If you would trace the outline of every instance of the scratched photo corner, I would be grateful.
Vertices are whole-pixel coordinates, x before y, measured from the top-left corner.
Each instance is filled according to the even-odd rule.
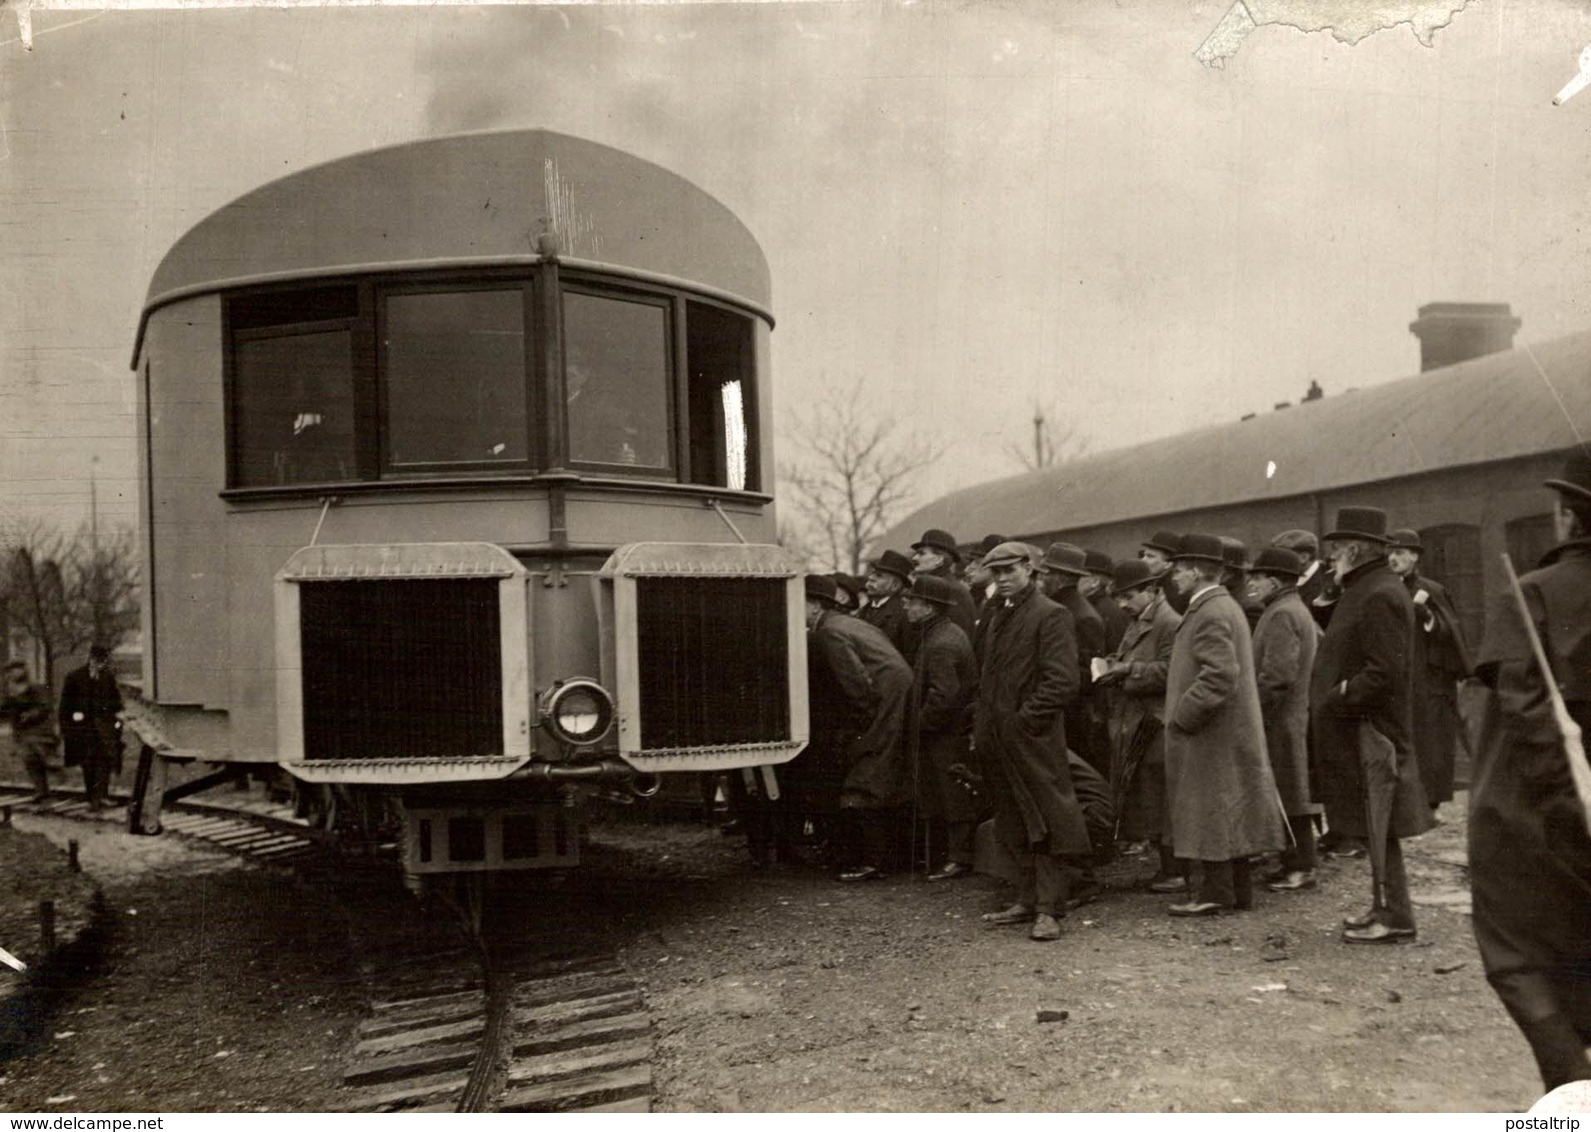
[[[1564,0],[1211,0],[1145,5],[1073,0],[251,6],[226,0],[53,1],[0,7],[0,1109],[54,1128],[138,1132],[180,1113],[1159,1113],[1496,1114],[1506,1131],[1576,1130],[1591,1094],[1591,346],[1591,8]]]

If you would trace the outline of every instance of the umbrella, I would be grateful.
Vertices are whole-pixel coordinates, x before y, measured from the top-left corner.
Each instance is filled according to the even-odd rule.
[[[1141,763],[1155,743],[1159,741],[1163,726],[1161,721],[1150,714],[1145,714],[1139,721],[1125,747],[1112,790],[1116,822],[1115,834],[1119,837],[1121,823],[1126,807],[1126,800]]]
[[[1360,766],[1364,781],[1367,807],[1368,853],[1372,867],[1376,909],[1385,909],[1386,853],[1398,785],[1397,752],[1393,743],[1367,720],[1361,720],[1358,733]]]

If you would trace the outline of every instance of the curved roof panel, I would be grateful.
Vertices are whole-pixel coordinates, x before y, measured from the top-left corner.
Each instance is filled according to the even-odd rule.
[[[1353,390],[1234,423],[1213,426],[958,490],[922,507],[887,532],[878,546],[903,545],[927,527],[946,528],[968,543],[990,530],[1018,537],[1387,480],[1439,469],[1567,449],[1583,438],[1591,440],[1591,330],[1537,345],[1521,347],[1365,389]]]
[[[766,311],[771,300],[767,261],[751,233],[723,204],[675,173],[616,149],[540,129],[485,132],[421,140],[348,156],[274,180],[222,207],[179,238],[155,271],[143,313],[177,297],[252,281],[449,264],[533,260],[542,235],[555,235],[561,258],[692,282]]]

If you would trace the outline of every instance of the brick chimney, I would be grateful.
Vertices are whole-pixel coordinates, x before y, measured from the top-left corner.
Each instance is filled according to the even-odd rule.
[[[1514,336],[1522,321],[1513,315],[1508,303],[1437,302],[1420,306],[1417,320],[1409,324],[1409,329],[1421,342],[1421,372],[1452,365],[1478,357],[1512,348]]]

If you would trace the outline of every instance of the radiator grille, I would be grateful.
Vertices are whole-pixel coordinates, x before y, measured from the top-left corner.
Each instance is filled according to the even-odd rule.
[[[778,578],[644,577],[636,579],[641,741],[643,751],[789,740],[790,734],[785,582]]]
[[[307,759],[368,759],[470,757],[503,754],[498,588],[495,579],[345,581],[301,584],[300,591],[304,740]]]

